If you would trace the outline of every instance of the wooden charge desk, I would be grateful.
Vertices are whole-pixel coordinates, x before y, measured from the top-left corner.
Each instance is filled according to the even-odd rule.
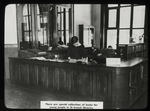
[[[105,109],[110,108],[126,108],[136,101],[139,96],[147,89],[147,59],[137,58],[128,61],[122,62],[120,66],[109,66],[109,67],[104,64],[90,64],[70,63],[66,61],[64,62],[45,61],[41,60],[37,60],[21,58],[15,58],[11,57],[9,58],[10,72],[10,77],[11,83],[18,84],[19,84],[36,87],[40,89],[41,88],[52,90],[52,89],[64,93],[64,92],[69,94],[70,93],[74,95],[79,95],[85,97],[89,97],[91,101],[103,101],[104,103],[104,107]]]

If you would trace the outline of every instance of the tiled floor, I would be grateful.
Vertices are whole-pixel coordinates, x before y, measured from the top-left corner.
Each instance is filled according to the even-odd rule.
[[[23,87],[10,84],[9,80],[8,79],[5,83],[5,106],[8,108],[18,108],[32,109],[40,108],[40,101],[69,101],[81,100],[83,101],[88,99],[86,98],[82,98],[78,96],[66,95],[62,93],[56,92],[50,92],[42,91],[34,89],[31,89]],[[145,92],[133,105],[128,108],[131,109],[142,109],[146,107],[147,105],[147,92]]]

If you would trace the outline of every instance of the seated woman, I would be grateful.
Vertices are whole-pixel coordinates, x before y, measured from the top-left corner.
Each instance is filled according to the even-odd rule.
[[[80,59],[86,58],[86,54],[84,45],[80,44],[77,36],[73,36],[71,39],[71,43],[68,48],[67,54],[69,59],[77,59],[75,60]]]

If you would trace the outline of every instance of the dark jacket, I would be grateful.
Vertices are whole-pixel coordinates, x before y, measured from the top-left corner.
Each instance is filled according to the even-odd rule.
[[[86,56],[85,48],[84,45],[81,45],[76,47],[73,45],[69,45],[67,53],[68,57],[71,57],[73,59],[81,59],[82,57],[85,58]]]
[[[102,51],[102,55],[105,55],[107,57],[115,57],[116,56],[114,50],[112,49],[103,49]]]

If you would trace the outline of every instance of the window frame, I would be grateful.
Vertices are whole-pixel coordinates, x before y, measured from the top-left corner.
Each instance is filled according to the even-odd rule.
[[[29,33],[29,44],[32,40],[32,20],[31,9],[31,5],[29,4],[24,4],[23,8],[23,12],[25,10],[27,10],[27,15],[22,14],[24,15],[22,15],[23,19],[22,24],[22,32],[23,30],[22,35],[22,42],[26,41],[25,40],[25,33]],[[24,24],[24,18],[27,18],[28,20],[27,24],[28,24],[26,28],[29,30],[25,30],[24,26],[25,27],[23,24]],[[26,5],[27,5],[27,9],[24,8],[25,6]],[[31,48],[31,44],[30,47],[28,48]]]
[[[57,24],[57,35],[60,34],[61,38],[63,37],[62,41],[63,41],[66,46],[67,44],[67,40],[65,39],[67,39],[66,35],[67,37],[66,32],[68,32],[68,36],[70,32],[69,31],[69,25],[73,23],[70,23],[70,18],[69,20],[70,16],[71,15],[69,15],[71,10],[70,9],[71,7],[67,9],[66,7],[57,6],[57,18],[59,14],[60,15],[59,18],[60,16],[59,21],[60,19],[59,24],[60,22],[59,27],[60,27],[59,29]],[[66,19],[67,15],[66,17],[67,14],[65,13],[68,13],[68,29],[66,29],[67,25],[66,27],[67,24],[66,21],[67,23]],[[62,17],[63,18],[63,22],[62,19]],[[63,29],[62,27],[63,25]],[[62,16],[63,14],[63,17]]]
[[[144,35],[146,34],[147,36],[146,25],[146,19],[147,15],[146,14],[147,10],[146,5],[142,4],[132,4],[124,6],[121,6],[121,4],[117,4],[119,5],[115,7],[108,7],[108,4],[107,4],[103,7],[105,8],[104,11],[106,12],[103,12],[105,16],[105,27],[103,27],[105,33],[104,36],[105,37],[104,40],[105,40],[104,43],[105,44],[104,47],[107,47],[107,31],[110,30],[116,29],[117,31],[116,49],[117,51],[117,44],[119,44],[119,31],[122,30],[128,29],[130,30],[129,35],[130,33],[129,37],[131,37],[134,29],[144,29]],[[144,23],[144,27],[140,28],[133,28],[133,10],[134,6],[145,6],[145,14]],[[120,28],[120,9],[123,7],[131,7],[131,11],[130,22],[130,27],[128,28]],[[115,8],[117,12],[116,13],[116,27],[111,27],[107,26],[109,25],[109,10],[114,10]],[[145,43],[145,38],[144,41]]]

